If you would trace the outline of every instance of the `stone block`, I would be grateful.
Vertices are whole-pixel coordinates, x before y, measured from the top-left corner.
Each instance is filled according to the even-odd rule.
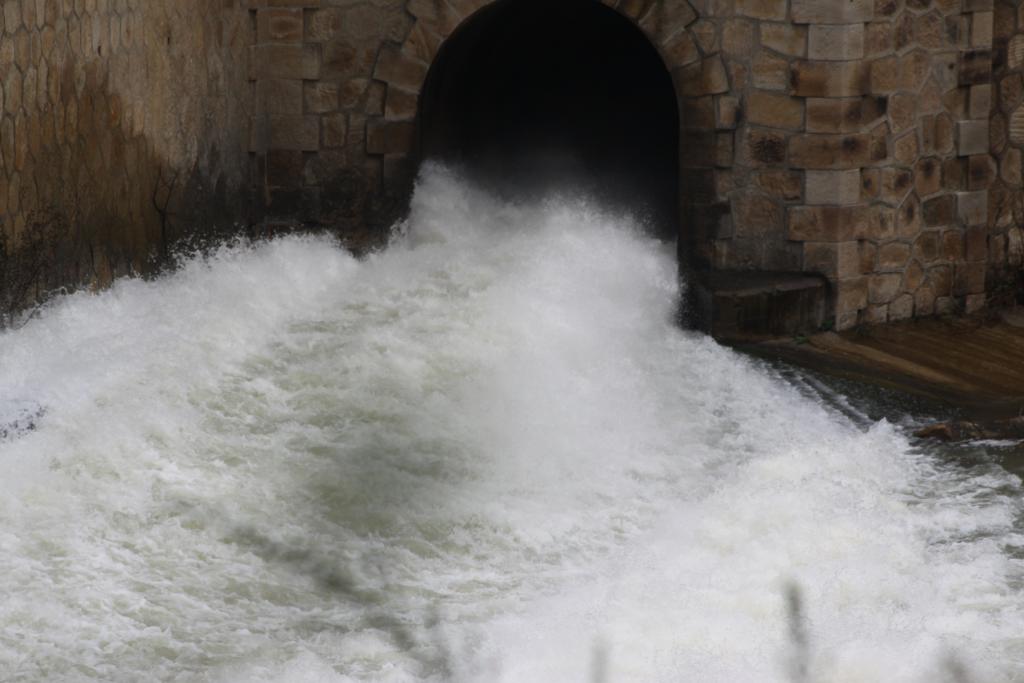
[[[386,97],[385,118],[390,121],[400,121],[413,120],[416,116],[418,105],[418,94],[408,92],[393,86],[387,89]]]
[[[802,196],[802,176],[800,172],[784,170],[767,170],[755,174],[754,183],[760,190],[772,196],[777,197],[785,201],[799,201]]]
[[[387,83],[409,91],[418,93],[427,74],[428,66],[392,46],[381,50],[374,71],[374,78]]]
[[[790,79],[790,67],[789,62],[782,58],[761,50],[754,59],[751,66],[751,78],[755,86],[763,89],[783,91],[789,89]]]
[[[871,160],[870,137],[864,134],[846,135],[826,135],[807,134],[793,136],[789,143],[789,160],[793,167],[818,170],[859,168],[869,164]]]
[[[806,132],[825,133],[846,133],[861,132],[864,128],[886,114],[887,108],[887,98],[868,96],[851,98],[807,98]]]
[[[864,57],[864,23],[851,24],[813,25],[809,28],[808,57],[813,60],[839,61],[860,59]]]
[[[919,199],[912,192],[903,202],[898,209],[896,213],[896,229],[898,236],[907,239],[913,239],[918,235],[922,227],[922,211]]]
[[[305,82],[303,93],[304,106],[307,113],[314,114],[330,113],[338,110],[340,105],[340,94],[341,88],[340,84],[320,81]]]
[[[950,194],[946,194],[926,200],[924,203],[922,212],[925,226],[930,227],[940,227],[954,224],[956,213],[956,200],[954,195]]]
[[[957,123],[958,151],[959,156],[967,156],[987,153],[989,146],[989,121],[985,120],[977,120],[961,121]]]
[[[984,191],[976,191],[972,192],[961,192],[957,193],[957,216],[960,223],[965,226],[970,226],[983,225],[987,223],[988,213],[988,194]]]
[[[750,57],[754,44],[754,26],[752,22],[746,19],[734,19],[725,20],[722,30],[722,52],[731,58],[743,60]]]
[[[786,19],[786,0],[735,0],[735,10],[736,14],[765,20],[777,20],[781,21]]]
[[[911,245],[901,242],[890,242],[879,247],[877,257],[877,268],[879,272],[903,272],[909,261],[911,253]]]
[[[779,132],[755,128],[747,128],[743,133],[740,146],[741,161],[751,166],[779,166],[785,164],[787,151],[787,136]]]
[[[1011,148],[1006,150],[1005,156],[1000,163],[1000,176],[1005,183],[1010,186],[1019,188],[1022,184],[1022,158],[1021,151],[1016,148]]]
[[[787,222],[787,238],[791,240],[825,242],[840,242],[856,240],[868,232],[869,214],[868,208],[863,206],[844,207],[826,206],[795,206],[788,209]]]
[[[782,54],[794,57],[807,57],[807,27],[784,23],[763,23],[759,26],[761,45]]]
[[[898,294],[900,290],[902,282],[902,276],[897,273],[879,273],[868,276],[868,302],[872,304],[883,304],[892,301]]]
[[[301,43],[303,39],[303,8],[268,7],[257,10],[257,40],[261,43],[272,42]]]
[[[796,131],[803,127],[804,115],[804,104],[803,100],[785,95],[762,91],[754,91],[748,96],[746,112],[747,118],[753,124]]]
[[[874,0],[792,0],[791,7],[791,16],[794,23],[801,24],[843,24],[860,23],[870,21],[874,15]]]
[[[722,130],[727,130],[734,129],[739,122],[740,106],[738,97],[727,95],[723,95],[716,98],[715,128]]]
[[[682,68],[674,72],[678,94],[686,96],[695,96],[725,93],[729,90],[728,78],[721,56],[715,55],[700,62]]]
[[[993,158],[987,154],[982,154],[969,157],[968,162],[968,190],[983,190],[989,188],[996,179],[998,172],[996,164]]]
[[[961,86],[968,86],[990,82],[992,70],[992,55],[990,50],[984,49],[976,49],[968,51],[960,52],[958,66],[958,81]]]
[[[985,83],[971,86],[969,92],[969,117],[972,119],[988,119],[992,108],[992,88],[991,84]]]
[[[772,237],[780,235],[783,229],[784,211],[776,201],[769,197],[746,192],[736,197],[731,201],[731,212],[733,227],[736,237]]]
[[[901,168],[885,168],[879,170],[880,178],[880,196],[882,200],[891,205],[901,205],[913,186],[913,174],[910,170]]]
[[[925,198],[942,190],[941,164],[937,158],[928,157],[919,160],[915,166],[914,177],[915,189],[919,197]]]
[[[818,273],[833,281],[860,276],[860,256],[857,241],[848,241],[839,243],[819,242],[807,242],[803,244],[804,254],[803,271]]]
[[[320,145],[320,123],[318,117],[305,115],[278,115],[269,117],[269,137],[268,142],[270,150],[318,151]]]
[[[825,62],[797,61],[791,66],[790,79],[790,86],[793,94],[803,97],[846,97],[860,95],[868,92],[870,83],[869,64],[862,61]]]
[[[969,262],[987,261],[988,251],[988,231],[986,226],[979,225],[970,227],[966,230],[965,237],[965,259]]]
[[[971,16],[971,27],[970,46],[974,48],[991,48],[993,43],[993,21],[994,15],[992,11],[982,11],[980,12],[974,12]]]
[[[389,122],[374,120],[367,123],[366,130],[366,151],[370,154],[406,154],[412,150],[415,139],[415,124],[411,122]]]
[[[929,286],[921,286],[914,294],[914,315],[917,317],[924,317],[933,315],[935,311],[936,296],[934,290]]]
[[[984,262],[976,263],[968,263],[962,262],[955,264],[954,270],[953,293],[956,296],[964,296],[972,294],[980,294],[984,292],[986,269],[986,265]]]
[[[888,319],[890,322],[910,319],[913,315],[914,311],[914,297],[908,293],[897,296],[888,307]]]
[[[303,81],[291,79],[269,79],[262,79],[256,83],[256,95],[257,105],[261,113],[272,114],[286,114],[299,115],[303,113]]]
[[[861,189],[861,174],[859,169],[835,171],[807,170],[806,175],[806,202],[811,205],[854,205],[860,201]]]
[[[318,47],[311,45],[300,45],[268,43],[252,46],[250,50],[250,76],[251,80],[268,79],[317,80],[320,76],[320,55]]]
[[[323,129],[323,144],[325,148],[330,149],[344,148],[347,142],[348,126],[348,116],[342,113],[335,113],[323,117],[322,123]]]
[[[952,262],[962,261],[964,254],[964,234],[958,229],[943,231],[941,238],[941,248],[940,259]]]

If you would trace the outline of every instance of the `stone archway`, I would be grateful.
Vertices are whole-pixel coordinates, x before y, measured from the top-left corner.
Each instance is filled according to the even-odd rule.
[[[387,155],[391,144],[408,151],[407,158],[442,155],[464,159],[483,148],[482,134],[470,141],[468,134],[451,132],[456,128],[466,131],[469,117],[458,120],[459,109],[469,107],[465,99],[458,101],[459,80],[474,79],[463,66],[477,59],[481,42],[490,54],[491,67],[502,68],[501,58],[494,55],[503,47],[520,47],[518,54],[539,49],[531,36],[537,33],[550,34],[539,42],[570,42],[561,58],[589,37],[614,34],[615,43],[622,43],[622,55],[643,71],[625,76],[618,86],[630,90],[618,103],[608,98],[591,113],[610,125],[634,131],[630,142],[607,126],[591,126],[589,147],[608,146],[607,156],[596,160],[599,167],[612,169],[612,157],[618,155],[626,171],[617,176],[606,172],[603,187],[623,186],[627,176],[637,176],[636,188],[645,190],[662,183],[648,206],[663,226],[690,222],[686,215],[692,211],[692,198],[680,192],[680,138],[685,137],[687,146],[693,146],[695,137],[686,135],[680,96],[693,87],[693,80],[707,81],[706,68],[688,28],[698,17],[686,0],[570,0],[554,4],[530,0],[408,0],[407,10],[416,20],[403,44],[384,48],[378,58],[373,78],[386,86],[384,119],[368,132],[368,149]],[[523,88],[518,95],[550,95],[554,90],[539,79],[533,83],[535,93]],[[612,61],[601,61],[601,50],[588,50],[598,64],[593,68],[607,72]],[[578,21],[589,20],[594,24],[549,26],[570,14]],[[524,18],[534,9],[544,9],[543,27],[539,13],[534,24]],[[501,150],[502,132],[496,131],[491,141]],[[518,15],[521,32],[513,38],[510,33]],[[482,114],[494,122],[496,110],[492,107]],[[581,119],[587,114],[578,110],[566,114]],[[577,100],[585,100],[589,94],[576,89]],[[705,150],[714,143],[701,138],[700,147]],[[569,126],[554,132],[579,134]],[[648,170],[646,182],[639,179],[639,169]],[[457,121],[457,126],[446,126],[442,117]],[[477,74],[474,88],[487,82]],[[551,129],[539,119],[533,120],[541,129]],[[509,141],[504,150],[511,150],[517,141]],[[638,99],[632,109],[621,105]],[[511,121],[497,120],[497,129]],[[495,47],[493,41],[505,41],[507,45]],[[659,91],[662,102],[649,91]],[[593,166],[591,156],[584,165]]]

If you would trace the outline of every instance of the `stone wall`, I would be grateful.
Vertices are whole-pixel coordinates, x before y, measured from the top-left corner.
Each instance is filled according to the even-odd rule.
[[[235,0],[0,0],[0,222],[4,228],[0,263],[0,291],[4,311],[26,303],[47,288],[87,283],[104,284],[115,275],[151,271],[177,239],[193,231],[242,221],[250,184],[246,144],[252,107],[246,64],[253,31],[248,10]]]
[[[7,292],[14,271],[32,276],[35,287],[86,281],[104,282],[117,273],[144,271],[187,231],[242,220],[255,225],[319,226],[335,230],[357,245],[378,240],[405,205],[418,158],[417,133],[420,94],[444,42],[490,0],[0,0],[0,218],[4,223]],[[981,307],[1022,261],[1021,151],[1024,146],[1024,30],[1017,0],[674,0],[598,0],[641,29],[661,55],[676,84],[681,118],[680,228],[688,259],[702,270],[816,273],[829,282],[829,311],[837,328]],[[12,269],[14,253],[42,254]]]
[[[985,301],[987,267],[1012,252],[1008,235],[989,240],[990,192],[997,208],[1018,195],[1019,153],[1004,144],[997,159],[989,151],[989,113],[1007,97],[993,97],[991,82],[993,7],[991,0],[626,0],[602,0],[646,32],[671,71],[679,93],[682,125],[681,231],[693,261],[702,268],[817,273],[829,279],[832,310],[837,328],[982,307]],[[267,111],[252,136],[265,217],[384,226],[394,203],[379,198],[406,193],[415,156],[417,101],[434,58],[448,36],[489,0],[266,0],[257,11],[259,31],[252,72]],[[1008,213],[996,211],[1006,233]]]

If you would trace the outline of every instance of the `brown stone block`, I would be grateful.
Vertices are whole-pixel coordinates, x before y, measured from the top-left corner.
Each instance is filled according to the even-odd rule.
[[[866,126],[886,114],[887,98],[866,96],[854,98],[808,98],[807,103],[807,111],[806,124],[808,132],[827,133],[844,133],[861,132]]]
[[[309,45],[272,44],[274,43],[250,46],[250,67],[252,80],[271,78],[275,79],[314,80],[320,78],[320,55],[318,47]]]
[[[786,16],[786,0],[735,0],[735,12],[739,15],[751,17],[766,20],[785,20]]]
[[[893,133],[899,133],[916,125],[917,121],[917,97],[909,94],[898,93],[893,95],[889,98],[888,112]]]
[[[424,63],[397,49],[389,47],[381,50],[374,71],[374,78],[399,87],[408,91],[418,93],[426,76],[428,67]]]
[[[1006,117],[1000,113],[996,112],[992,114],[989,123],[989,152],[995,155],[1001,155],[1006,148],[1008,140],[1008,131]]]
[[[958,152],[959,156],[986,154],[989,148],[989,142],[988,119],[978,120],[961,121],[957,123],[958,142]]]
[[[864,39],[864,23],[855,23],[853,24],[819,24],[810,26],[808,37],[808,55],[810,59],[828,61],[858,60],[864,57],[865,50]]]
[[[945,159],[942,164],[943,182],[943,188],[946,190],[959,190],[966,189],[966,178],[967,174],[966,165],[966,159],[960,158]]]
[[[802,198],[801,187],[801,176],[799,172],[783,170],[771,170],[755,173],[754,182],[759,189],[768,194],[786,201],[798,201]]]
[[[879,247],[877,257],[877,268],[879,272],[903,272],[907,265],[910,259],[911,249],[910,245],[902,242],[890,242]]]
[[[803,127],[804,111],[804,104],[803,100],[786,95],[760,91],[754,91],[748,95],[746,112],[748,120],[754,124],[797,131]]]
[[[907,292],[896,297],[890,304],[888,310],[888,320],[891,322],[910,319],[913,315],[914,307],[914,297]]]
[[[399,121],[412,120],[416,117],[418,106],[418,94],[408,92],[396,87],[392,86],[387,88],[385,112],[385,118],[390,121]]]
[[[958,65],[958,81],[960,85],[972,85],[990,82],[992,69],[992,52],[987,49],[977,49],[960,53]]]
[[[924,286],[917,289],[914,295],[914,315],[917,317],[924,317],[933,315],[935,311],[935,306],[936,296],[934,290],[929,286]]]
[[[870,215],[867,207],[860,206],[848,207],[816,206],[795,206],[788,209],[787,228],[787,238],[791,240],[827,242],[840,242],[854,240],[866,234],[869,230]]]
[[[693,36],[688,30],[680,33],[670,40],[662,49],[662,54],[668,67],[673,69],[697,62],[700,58],[700,54]]]
[[[915,190],[920,197],[927,197],[938,192],[942,189],[942,185],[941,164],[938,159],[931,157],[919,160],[915,167]]]
[[[955,222],[956,206],[955,196],[951,194],[946,194],[926,200],[924,203],[922,212],[925,226],[930,227],[937,227],[951,225]]]
[[[882,200],[891,205],[900,205],[914,186],[914,176],[910,170],[899,168],[885,168],[880,170],[880,195]]]
[[[787,136],[781,133],[763,129],[747,128],[743,133],[741,145],[741,157],[743,161],[752,166],[775,166],[782,165],[786,162],[787,144]]]
[[[947,261],[954,262],[963,260],[964,251],[964,237],[962,232],[958,230],[947,230],[942,233],[941,244],[941,253],[940,258]]]
[[[366,126],[366,151],[370,154],[399,154],[408,153],[412,150],[415,139],[415,124],[411,122],[388,122],[377,120],[370,120]]]
[[[304,82],[303,95],[305,113],[320,114],[333,112],[339,110],[341,84],[321,81]]]
[[[861,190],[861,174],[859,169],[837,171],[829,170],[806,170],[806,202],[810,205],[835,205],[840,206],[857,204],[860,200]]]
[[[760,237],[781,235],[784,217],[784,209],[773,199],[765,196],[746,193],[732,199],[731,206],[732,219],[735,235],[739,237]]]
[[[791,17],[795,24],[839,24],[862,23],[870,20],[874,14],[874,0],[792,0],[791,7]]]
[[[729,90],[729,85],[724,64],[720,56],[716,55],[691,65],[679,69],[674,72],[678,94],[685,96],[695,96],[725,93]]]
[[[736,128],[739,122],[740,114],[740,106],[738,97],[727,95],[715,97],[716,103],[715,124],[715,128],[722,130],[730,130]]]
[[[804,57],[807,53],[807,30],[806,26],[800,26],[787,23],[763,23],[759,26],[761,45],[782,54],[795,57]]]
[[[303,152],[292,150],[271,150],[267,152],[265,169],[267,185],[286,187],[298,187],[302,186],[304,162]]]
[[[1022,158],[1021,151],[1015,148],[1011,148],[1006,151],[1005,157],[1001,160],[1000,167],[1000,176],[1005,183],[1013,187],[1020,187],[1022,184]]]
[[[862,240],[858,242],[858,265],[860,274],[869,274],[874,272],[877,256],[878,249],[876,245],[868,241]]]
[[[271,42],[301,43],[303,39],[303,8],[284,8],[272,7],[257,10],[257,40],[262,43]]]
[[[319,149],[320,135],[319,118],[315,116],[289,115],[269,116],[269,149],[278,150],[315,151]]]
[[[865,94],[869,89],[869,69],[867,64],[861,61],[843,62],[823,62],[797,61],[792,65],[790,73],[790,87],[793,94],[803,97],[845,97]]]
[[[965,255],[966,261],[971,262],[986,261],[988,253],[988,231],[986,226],[972,226],[966,230],[965,239]]]
[[[968,226],[982,225],[987,222],[988,214],[988,194],[984,191],[975,191],[971,192],[961,192],[957,193],[957,208],[958,218],[961,225]]]
[[[868,282],[866,277],[854,277],[839,281],[836,294],[836,313],[838,318],[850,313],[855,314],[868,305]],[[854,317],[853,323],[857,322]]]
[[[954,272],[953,293],[956,296],[962,296],[983,293],[985,286],[986,264],[982,262],[978,263],[969,263],[961,262],[955,264]]]
[[[919,199],[913,193],[906,198],[897,211],[896,216],[896,229],[899,236],[906,239],[914,239],[919,233],[922,226],[922,210]]]
[[[262,79],[256,83],[256,89],[257,103],[261,112],[269,114],[288,114],[299,115],[303,113],[303,81],[299,80],[271,79]]]
[[[891,53],[894,48],[894,32],[892,22],[874,22],[866,25],[864,40],[864,51],[866,57],[878,57]]]
[[[931,263],[938,259],[940,254],[940,237],[938,232],[934,231],[925,231],[920,233],[914,242],[913,249],[913,257],[923,263]]]
[[[933,290],[937,297],[950,296],[953,290],[953,268],[949,265],[939,265],[927,269],[927,280],[929,285]]]
[[[900,291],[902,282],[902,276],[897,273],[881,273],[868,276],[868,302],[872,304],[882,304],[890,302],[897,296]]]
[[[992,157],[987,154],[982,154],[971,156],[968,161],[968,190],[984,190],[991,186],[995,180],[997,175],[997,168],[995,162]]]
[[[919,149],[916,131],[910,131],[905,134],[894,141],[893,148],[893,157],[896,162],[905,166],[910,166],[914,165],[919,155]]]
[[[731,58],[742,59],[749,58],[753,49],[754,37],[754,25],[747,19],[729,19],[724,22],[722,30],[722,52]]]
[[[322,120],[323,128],[323,143],[325,148],[330,149],[344,148],[347,142],[348,124],[348,115],[341,113],[337,113],[324,116]]]
[[[680,32],[693,23],[697,18],[697,14],[693,8],[687,0],[677,0],[670,2],[655,2],[641,19],[639,24],[648,37],[656,44],[661,44]],[[482,5],[490,0],[474,0]]]
[[[683,125],[686,129],[709,130],[716,128],[715,96],[704,96],[702,97],[685,97],[679,98],[680,117]]]
[[[771,90],[788,90],[790,82],[790,64],[784,59],[773,55],[761,49],[752,63],[751,74],[753,84],[759,88]]]
[[[881,173],[879,169],[875,168],[867,168],[861,170],[861,198],[863,202],[867,202],[871,200],[879,197],[881,189]]]
[[[789,144],[789,161],[794,167],[809,169],[831,169],[860,168],[870,162],[870,138],[864,134],[856,135],[796,135],[791,138]]]

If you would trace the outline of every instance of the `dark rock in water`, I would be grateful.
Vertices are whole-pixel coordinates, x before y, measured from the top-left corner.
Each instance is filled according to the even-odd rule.
[[[0,401],[0,442],[12,440],[36,429],[38,423],[46,412],[44,407],[34,402],[28,401]]]
[[[1003,440],[1010,439],[1024,439],[1024,417],[982,423],[969,421],[952,421],[933,424],[918,430],[914,435],[920,438],[936,439],[944,441],[961,441],[983,439]]]

